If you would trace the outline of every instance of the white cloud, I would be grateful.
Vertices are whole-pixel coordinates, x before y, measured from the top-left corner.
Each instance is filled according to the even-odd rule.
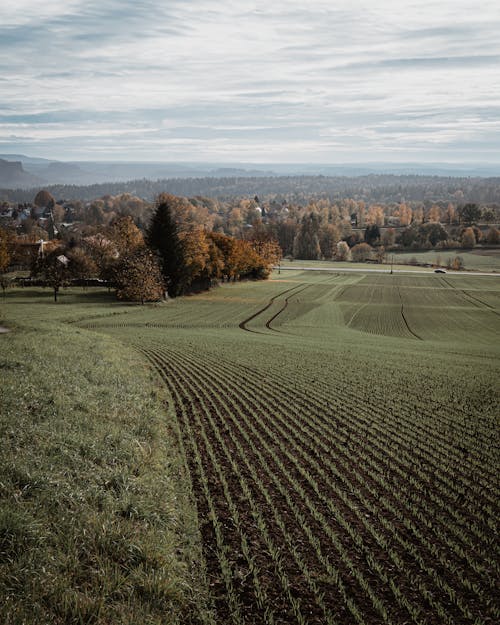
[[[483,1],[480,9],[469,1],[312,0],[306,9],[299,0],[223,0],[168,0],[64,0],[4,0],[0,6],[0,78],[7,86],[0,97],[0,150],[18,152],[25,142],[35,142],[37,154],[63,159],[68,155],[98,153],[133,158],[201,160],[226,158],[230,160],[295,160],[338,161],[351,154],[365,161],[399,155],[406,148],[413,158],[437,160],[455,157],[458,146],[465,161],[491,158],[491,139],[499,138],[500,89],[497,76],[500,57],[498,37],[500,14],[497,2]]]

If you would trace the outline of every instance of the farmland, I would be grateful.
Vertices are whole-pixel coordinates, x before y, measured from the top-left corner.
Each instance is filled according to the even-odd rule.
[[[332,270],[345,269],[369,270],[376,269],[387,270],[387,266],[393,264],[395,269],[410,271],[422,271],[422,265],[445,267],[458,256],[462,259],[465,271],[477,272],[498,273],[500,269],[500,249],[484,249],[478,248],[474,250],[455,249],[447,250],[413,251],[398,251],[394,252],[388,251],[383,264],[361,263],[346,261],[336,261],[296,260],[292,262],[284,258],[282,265],[293,266],[293,263],[301,267],[328,269]]]
[[[404,624],[493,624],[500,620],[498,527],[499,499],[498,406],[500,283],[496,277],[461,275],[424,275],[303,272],[285,271],[266,282],[224,285],[214,291],[144,308],[106,302],[87,304],[83,295],[54,307],[43,303],[49,296],[34,291],[27,316],[57,314],[59,324],[98,342],[102,338],[135,353],[157,374],[152,384],[169,399],[167,418],[192,486],[212,611],[203,617],[208,623]],[[6,321],[21,310],[20,297],[12,291],[3,307]]]

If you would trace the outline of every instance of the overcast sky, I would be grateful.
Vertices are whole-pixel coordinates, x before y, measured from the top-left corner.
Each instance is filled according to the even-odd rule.
[[[312,0],[307,4],[301,0],[0,0],[0,153],[21,153],[57,159],[332,163],[382,161],[407,162],[500,162],[500,4],[497,0],[476,2],[460,0]]]

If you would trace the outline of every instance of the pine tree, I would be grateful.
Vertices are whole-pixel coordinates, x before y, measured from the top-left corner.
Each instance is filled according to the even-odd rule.
[[[184,257],[183,246],[180,238],[175,216],[176,197],[164,193],[160,198],[146,234],[147,245],[158,254],[162,273],[169,296],[175,297],[182,292],[182,270],[184,263]]]

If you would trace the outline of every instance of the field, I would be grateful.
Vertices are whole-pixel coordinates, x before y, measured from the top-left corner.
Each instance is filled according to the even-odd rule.
[[[485,249],[477,248],[473,250],[466,250],[462,249],[419,252],[399,252],[394,254],[394,263],[409,262],[415,257],[419,263],[439,264],[445,267],[449,260],[453,260],[457,255],[463,259],[465,270],[485,272],[500,272],[500,251],[498,248],[492,249]]]
[[[277,273],[267,282],[226,285],[207,293],[146,308],[106,302],[85,304],[85,296],[63,295],[60,305],[46,305],[50,293],[29,292],[26,318],[55,314],[65,327],[99,342],[104,339],[138,354],[156,373],[157,393],[167,393],[172,411],[165,413],[191,480],[212,611],[203,615],[205,623],[334,624],[493,624],[500,620],[498,589],[500,561],[497,534],[499,492],[498,473],[500,283],[496,277],[463,275],[349,274],[298,271]],[[3,307],[6,322],[22,310],[22,297],[12,291]]]
[[[456,256],[460,256],[463,260],[465,271],[500,273],[500,248],[485,249],[477,248],[473,250],[460,249],[419,251],[388,252],[384,264],[363,263],[330,261],[309,261],[297,260],[291,261],[283,260],[282,265],[291,266],[295,265],[303,267],[328,268],[333,270],[346,268],[361,270],[367,269],[371,270],[376,269],[389,271],[390,262],[393,257],[394,268],[408,271],[415,270],[422,270],[422,264],[439,265],[445,268],[449,260],[451,263]],[[415,260],[420,264],[415,266],[408,263]],[[432,272],[431,268],[426,271]]]

